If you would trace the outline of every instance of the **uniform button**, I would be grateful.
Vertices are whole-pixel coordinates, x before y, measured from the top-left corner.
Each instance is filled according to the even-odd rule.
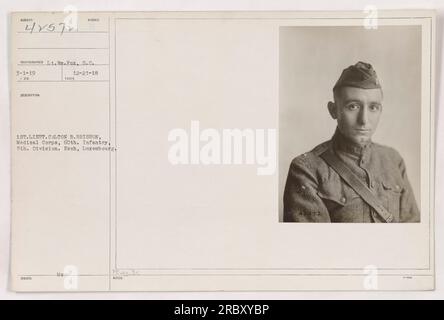
[[[342,197],[341,200],[342,203],[345,203],[346,202],[346,198],[344,197]]]
[[[401,186],[397,185],[395,187],[398,191],[400,187]]]
[[[306,188],[303,184],[301,187],[304,191]]]

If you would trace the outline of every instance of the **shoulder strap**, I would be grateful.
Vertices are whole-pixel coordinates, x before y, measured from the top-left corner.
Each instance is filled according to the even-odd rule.
[[[372,192],[352,171],[335,155],[333,151],[329,149],[319,156],[323,159],[333,168],[346,183],[370,206],[387,222],[393,222],[393,216],[389,213]]]

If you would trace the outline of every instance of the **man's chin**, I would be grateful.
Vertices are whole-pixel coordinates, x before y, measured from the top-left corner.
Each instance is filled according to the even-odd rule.
[[[357,144],[363,145],[368,143],[371,139],[371,136],[363,135],[357,135],[359,136],[354,136],[351,140]]]
[[[372,133],[374,132],[370,131],[362,131],[362,132],[354,130],[349,130],[345,132],[343,132],[340,130],[343,136],[351,142],[359,145],[363,145],[366,144],[371,141]]]

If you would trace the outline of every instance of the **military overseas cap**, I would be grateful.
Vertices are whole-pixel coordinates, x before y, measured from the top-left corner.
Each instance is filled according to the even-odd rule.
[[[365,89],[372,89],[381,88],[379,81],[377,77],[376,73],[371,64],[359,61],[354,65],[349,66],[348,68],[344,69],[340,77],[333,88],[333,91],[341,87],[353,87]]]

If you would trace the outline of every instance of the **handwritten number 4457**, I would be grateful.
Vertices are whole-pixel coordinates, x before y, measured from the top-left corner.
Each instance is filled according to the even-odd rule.
[[[25,29],[25,31],[32,33],[37,32],[35,33],[44,32],[59,32],[61,36],[64,32],[70,32],[75,28],[64,22],[57,23],[59,24],[54,23],[44,24],[45,25],[38,24],[35,22],[31,23],[33,24],[26,24]]]

